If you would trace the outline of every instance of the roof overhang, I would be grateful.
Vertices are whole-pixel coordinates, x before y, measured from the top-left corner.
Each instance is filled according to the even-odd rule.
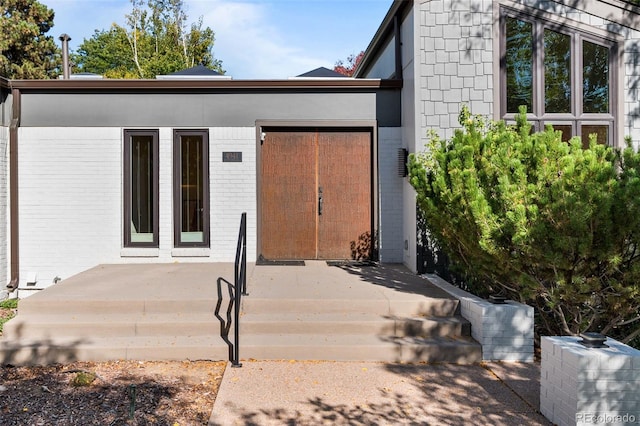
[[[32,91],[96,91],[142,91],[147,92],[182,91],[205,91],[268,90],[272,91],[281,90],[360,90],[397,89],[401,88],[401,82],[394,80],[368,79],[320,79],[262,80],[126,80],[117,80],[106,79],[102,80],[19,80],[7,81],[12,88],[25,92]]]
[[[368,68],[371,62],[384,46],[384,44],[395,31],[395,25],[394,21],[396,16],[402,16],[408,8],[412,7],[413,3],[413,0],[394,0],[373,38],[369,44],[361,61],[354,73],[354,77],[360,77]]]

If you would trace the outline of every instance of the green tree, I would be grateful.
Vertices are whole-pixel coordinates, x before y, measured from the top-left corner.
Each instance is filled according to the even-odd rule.
[[[125,26],[114,25],[108,30],[96,31],[90,39],[85,39],[72,58],[79,71],[98,73],[110,78],[153,78],[157,75],[167,74],[201,64],[213,70],[223,72],[220,61],[214,58],[212,51],[215,39],[213,31],[208,27],[203,28],[202,17],[189,25],[183,0],[131,0],[133,10],[125,16],[126,22]]]
[[[53,27],[54,12],[36,0],[3,0],[0,4],[0,75],[12,79],[41,79],[54,78],[59,74],[60,60],[59,50],[52,36],[45,35]]]
[[[532,133],[523,107],[517,117],[517,126],[486,122],[483,118],[471,116],[465,107],[460,116],[462,126],[448,142],[433,136],[426,152],[412,157],[410,163],[411,183],[417,192],[417,201],[427,221],[429,232],[465,275],[491,292],[504,291],[512,298],[538,307],[540,330],[546,334],[576,334],[587,331],[597,331],[637,345],[640,331],[640,154],[629,148],[621,152],[607,146],[596,144],[593,138],[588,149],[583,149],[578,137],[567,143],[562,141],[560,133],[548,128],[544,132]]]

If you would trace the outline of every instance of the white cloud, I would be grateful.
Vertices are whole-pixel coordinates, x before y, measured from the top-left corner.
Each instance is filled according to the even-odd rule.
[[[270,24],[274,11],[267,2],[261,4],[232,0],[200,1],[192,0],[188,4],[188,15],[193,21],[202,15],[204,25],[212,28],[216,36],[214,51],[215,56],[222,61],[227,73],[235,78],[284,78],[297,75],[327,63],[325,58],[306,53],[303,48],[296,46],[281,30]]]
[[[189,19],[192,23],[202,16],[204,25],[213,29],[216,36],[214,55],[222,61],[227,73],[237,79],[251,78],[274,79],[295,76],[320,66],[331,67],[336,61],[364,48],[369,40],[358,40],[358,35],[365,35],[360,28],[356,36],[350,31],[352,26],[357,28],[369,20],[363,16],[371,4],[387,3],[391,0],[342,0],[338,1],[312,0],[185,0]],[[96,30],[108,29],[113,22],[123,24],[125,15],[131,11],[130,0],[41,0],[56,12],[55,24],[50,34],[56,38],[63,33],[69,34],[72,39],[70,46],[73,51],[86,38],[90,38]],[[353,13],[354,3],[358,10],[357,15]]]

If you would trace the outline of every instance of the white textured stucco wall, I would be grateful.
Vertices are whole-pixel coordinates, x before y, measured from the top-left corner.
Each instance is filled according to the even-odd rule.
[[[29,278],[37,276],[37,288],[49,286],[55,277],[64,278],[101,263],[178,262],[198,261],[229,262],[234,260],[241,211],[248,212],[248,261],[255,260],[256,209],[255,194],[256,179],[255,170],[255,128],[209,128],[210,155],[211,247],[206,257],[177,255],[173,250],[172,162],[173,128],[159,128],[160,153],[160,245],[159,250],[123,250],[122,221],[122,128],[21,128],[19,134],[20,146],[19,169],[20,195],[20,265],[21,287],[25,287]],[[242,151],[243,163],[222,163],[222,151]]]

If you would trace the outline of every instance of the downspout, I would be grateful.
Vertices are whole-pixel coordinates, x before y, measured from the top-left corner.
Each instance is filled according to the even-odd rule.
[[[9,208],[10,224],[10,236],[11,280],[6,287],[12,291],[17,289],[19,284],[19,247],[18,196],[18,129],[20,125],[21,109],[21,94],[19,89],[12,88],[12,112],[9,135],[9,149],[10,153],[9,164],[9,183],[10,187],[9,192],[10,204]]]

